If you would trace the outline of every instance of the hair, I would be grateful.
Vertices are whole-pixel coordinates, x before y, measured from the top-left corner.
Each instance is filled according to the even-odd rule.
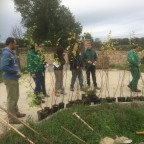
[[[64,51],[63,47],[60,46],[56,48],[56,52],[58,56],[62,56],[62,55]]]
[[[133,45],[132,48],[134,49],[138,48],[138,45]]]
[[[5,45],[8,46],[11,42],[13,44],[15,41],[16,40],[12,37],[8,37],[6,40]]]

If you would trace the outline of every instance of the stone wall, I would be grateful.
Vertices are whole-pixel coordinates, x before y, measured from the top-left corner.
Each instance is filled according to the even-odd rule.
[[[119,51],[111,52],[103,54],[102,53],[101,51],[97,51],[98,59],[97,68],[107,68],[111,65],[126,65],[127,63],[127,51]],[[19,54],[21,68],[24,68],[26,65],[26,53],[28,52],[24,51],[20,51]],[[51,64],[53,63],[54,55],[54,53],[50,52],[52,53],[45,54],[45,58],[48,63]],[[144,57],[144,52],[140,52],[142,53],[139,53],[139,57],[141,58]],[[67,53],[65,53],[65,58],[67,64],[68,62],[68,58]]]

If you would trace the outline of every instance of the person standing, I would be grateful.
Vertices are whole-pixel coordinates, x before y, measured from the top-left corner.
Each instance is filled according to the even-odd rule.
[[[37,49],[35,45],[33,45],[29,51],[27,56],[27,60],[28,70],[30,73],[35,83],[35,86],[34,93],[36,96],[37,103],[38,105],[42,102],[46,102],[42,100],[42,95],[41,97],[42,90],[42,86],[43,74],[44,76],[43,71],[43,60],[42,56],[36,53]]]
[[[91,72],[94,88],[97,89],[101,89],[97,86],[96,77],[96,73],[95,75],[96,70],[96,66],[97,60],[98,59],[97,56],[96,51],[92,49],[92,45],[91,42],[87,42],[85,47],[88,49],[85,49],[82,55],[82,59],[85,66],[87,78],[87,84],[89,89],[90,87],[90,74]]]
[[[128,52],[128,56],[127,58],[129,65],[130,71],[132,76],[132,80],[129,84],[128,87],[132,90],[130,91],[137,92],[141,92],[141,90],[137,89],[137,85],[140,78],[140,73],[139,69],[140,65],[140,60],[137,53],[138,49],[138,46],[136,45],[132,47],[134,48],[132,49]]]
[[[70,69],[72,73],[71,83],[70,88],[71,91],[74,91],[74,85],[77,77],[78,77],[80,86],[80,90],[83,91],[84,91],[83,81],[82,72],[82,68],[83,66],[81,58],[81,54],[78,50],[78,46],[79,45],[75,44],[72,49],[72,50],[69,55],[69,59]]]
[[[14,52],[14,51],[16,48],[16,40],[14,38],[10,37],[6,39],[6,47],[2,49],[1,67],[3,74],[2,73],[3,80],[6,86],[7,94],[7,111],[9,112],[18,118],[24,117],[27,115],[23,113],[21,113],[19,111],[19,109],[17,104],[19,99],[19,81],[18,81],[20,77],[20,69],[18,64],[18,60]],[[20,124],[20,122],[16,120],[12,117],[9,115],[8,114],[8,119],[10,124]]]
[[[55,81],[55,87],[56,95],[59,96],[59,94],[64,94],[64,95],[66,94],[65,91],[63,84],[63,66],[65,63],[64,54],[63,56],[64,49],[60,46],[61,47],[57,47],[56,52],[54,55],[54,67]]]

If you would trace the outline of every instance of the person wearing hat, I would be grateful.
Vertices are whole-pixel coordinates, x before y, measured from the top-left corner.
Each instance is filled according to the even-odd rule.
[[[130,71],[132,76],[132,80],[129,84],[128,87],[132,90],[130,91],[136,92],[140,92],[142,91],[138,89],[137,86],[138,82],[140,78],[140,73],[139,68],[141,64],[140,65],[140,60],[137,53],[138,49],[138,45],[134,45],[133,48],[134,49],[132,49],[128,52],[128,56],[127,58],[129,65]]]

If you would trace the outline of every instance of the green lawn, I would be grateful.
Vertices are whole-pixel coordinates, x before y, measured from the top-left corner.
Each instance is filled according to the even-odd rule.
[[[105,104],[100,105],[102,106],[92,107],[76,106],[71,109],[66,109],[54,115],[50,118],[43,121],[37,124],[35,123],[31,123],[31,126],[44,136],[53,144],[81,144],[81,142],[74,138],[62,129],[61,126],[63,126],[81,138],[89,144],[99,144],[100,139],[106,136],[108,136],[114,139],[116,135],[121,136],[125,136],[132,139],[134,144],[144,141],[144,135],[136,135],[135,132],[138,131],[144,131],[144,106],[133,105],[129,106],[124,104],[118,105],[120,104],[111,104],[113,105]],[[12,132],[8,132],[0,141],[0,144],[28,144],[28,142],[16,134]],[[34,134],[27,129],[23,128],[19,130],[22,132],[37,144],[45,144],[47,143],[43,142],[41,138],[35,134]],[[72,115],[76,110],[80,116],[96,130],[93,132],[90,130],[82,123],[77,118]]]

